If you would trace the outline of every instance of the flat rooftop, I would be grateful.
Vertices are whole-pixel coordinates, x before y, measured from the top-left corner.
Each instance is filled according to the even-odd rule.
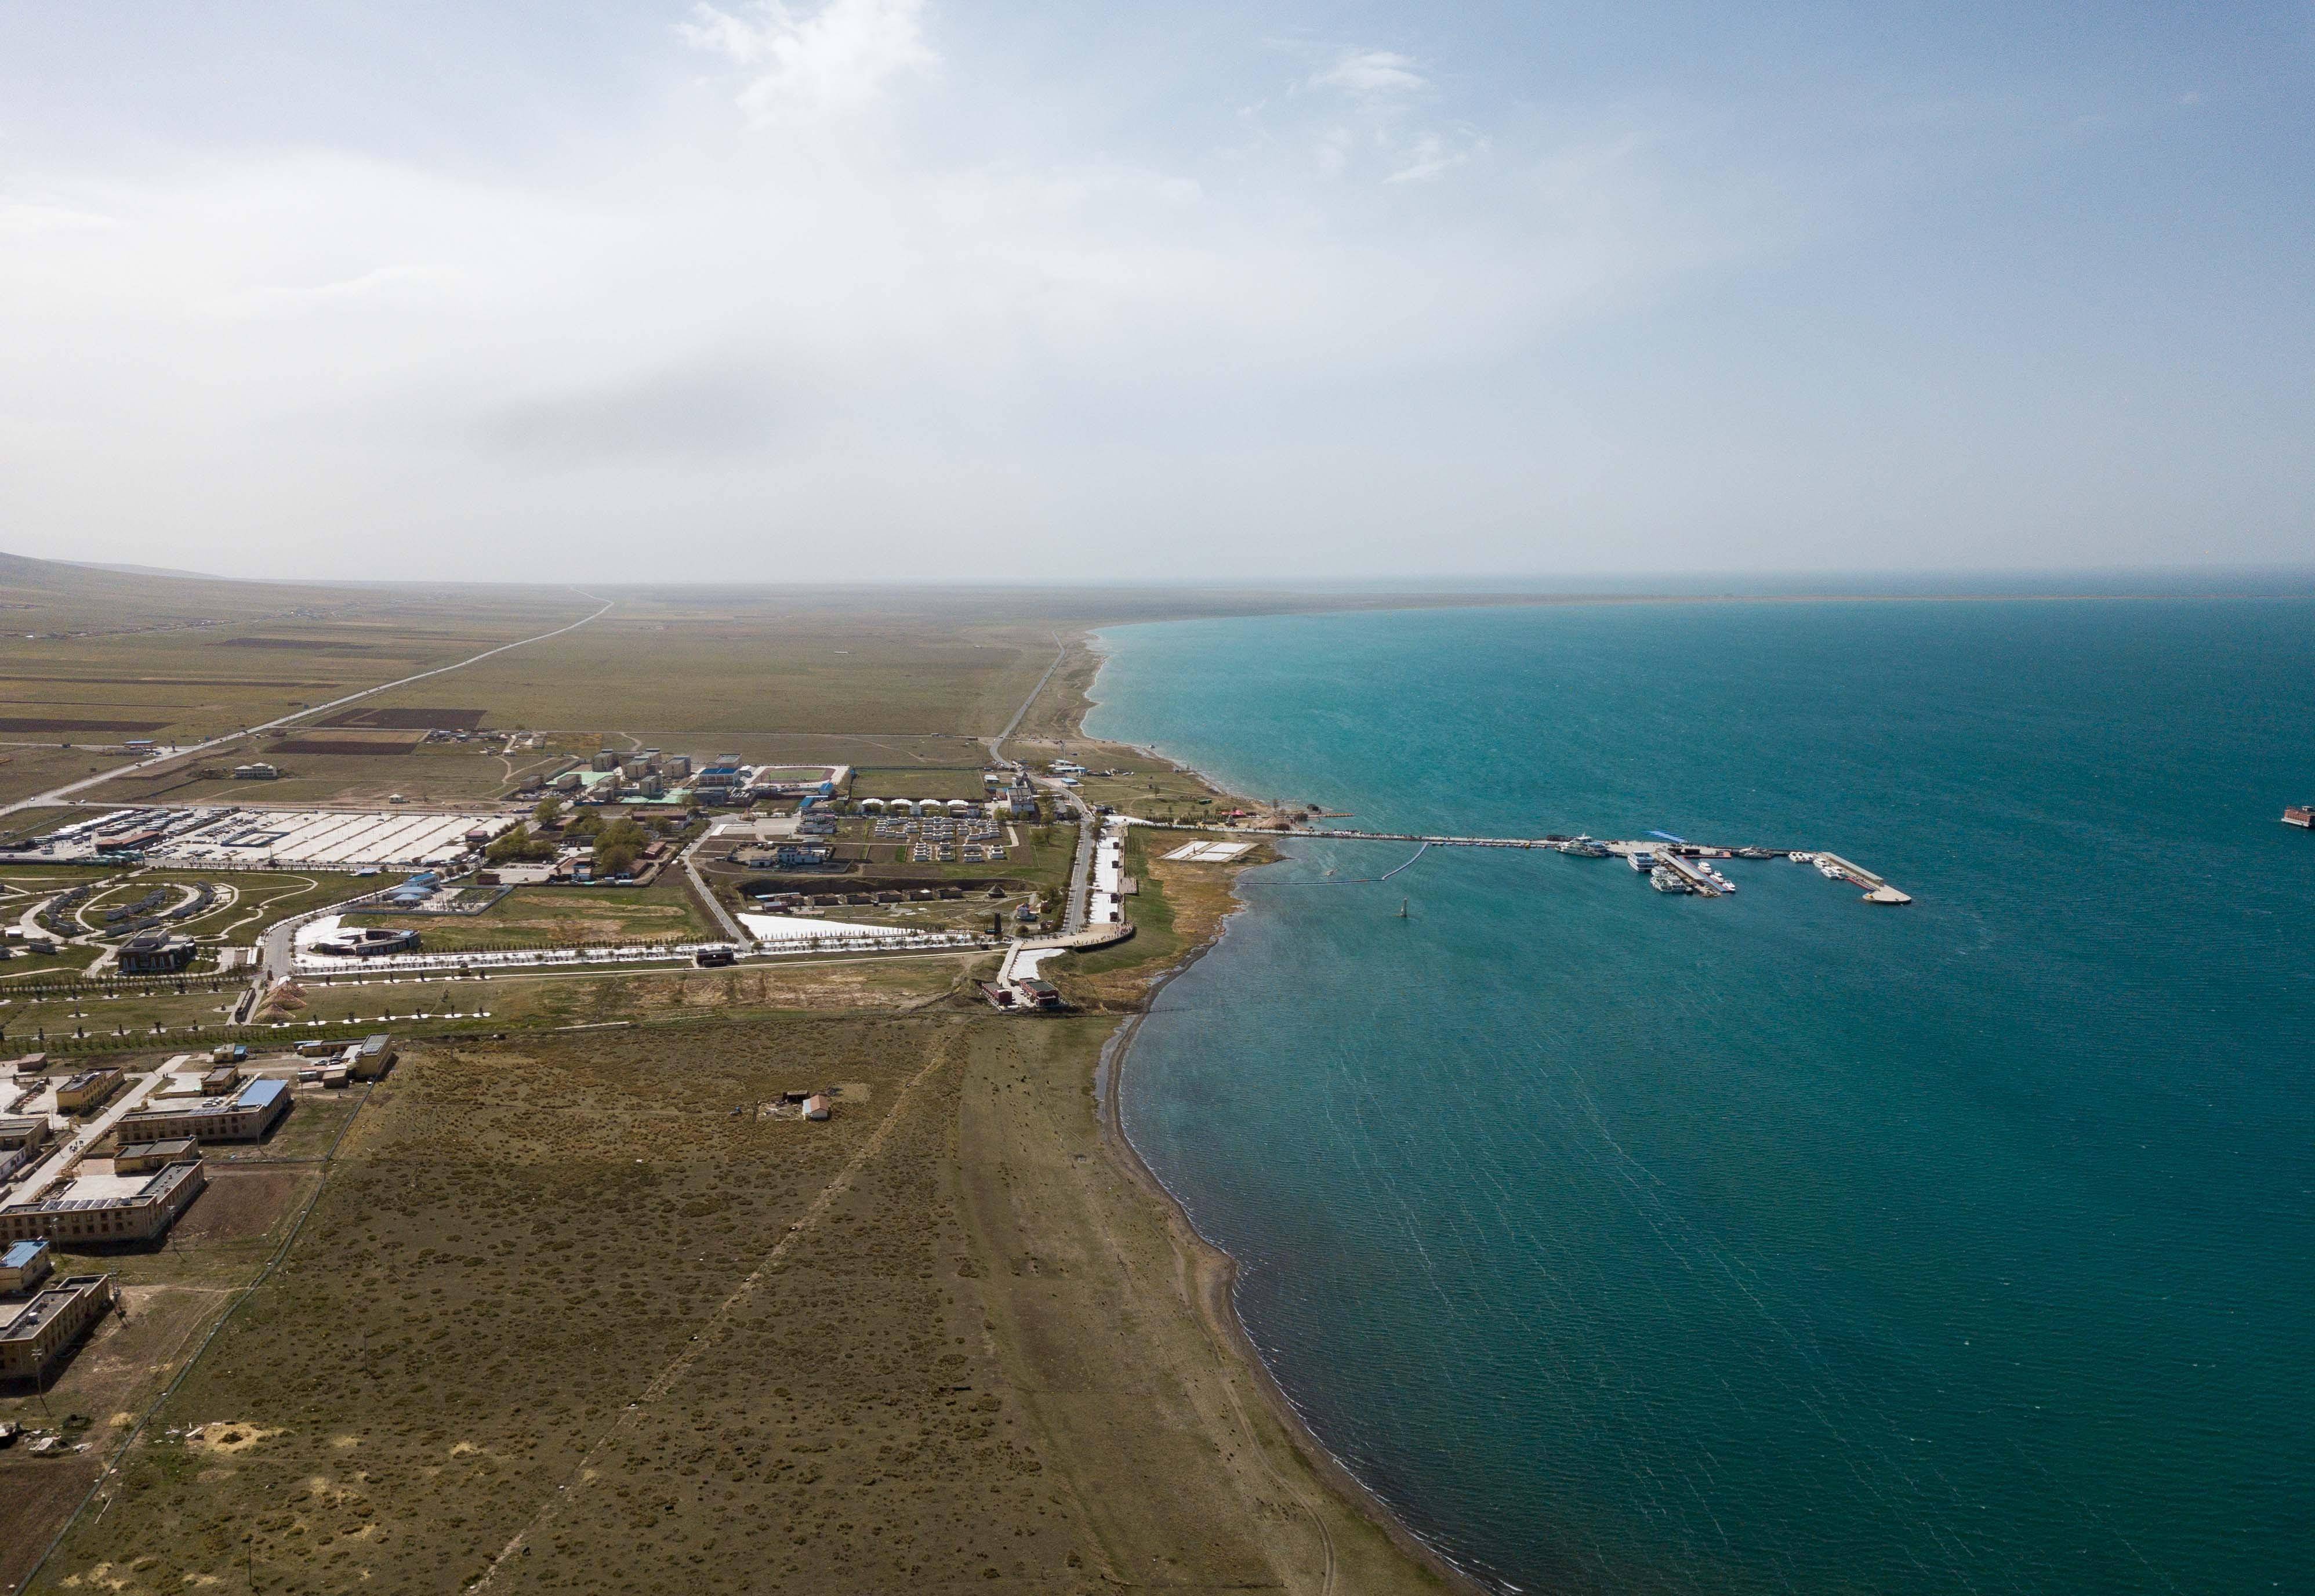
[[[0,1341],[31,1339],[66,1308],[88,1290],[101,1288],[107,1277],[102,1275],[76,1276],[46,1288],[24,1302],[13,1314],[0,1321]]]
[[[22,1213],[83,1211],[163,1198],[199,1166],[196,1161],[189,1160],[146,1175],[125,1177],[106,1174],[79,1175],[51,1188],[37,1200],[0,1204],[0,1212]]]
[[[133,1200],[153,1178],[150,1173],[128,1176],[115,1174],[109,1161],[94,1160],[82,1166],[80,1171],[50,1189],[49,1201],[72,1205],[93,1205]],[[101,1163],[102,1169],[91,1166]]]
[[[144,1157],[196,1156],[200,1143],[193,1138],[175,1138],[129,1144],[120,1148],[116,1157]]]
[[[262,1077],[246,1082],[233,1096],[217,1095],[191,1098],[175,1097],[150,1099],[131,1113],[130,1118],[151,1116],[189,1116],[218,1114],[266,1108],[288,1092],[288,1084],[278,1078]]]

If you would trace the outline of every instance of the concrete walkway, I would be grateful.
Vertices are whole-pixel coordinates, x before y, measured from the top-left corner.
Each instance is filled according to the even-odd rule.
[[[98,1117],[82,1125],[63,1141],[56,1144],[46,1158],[11,1192],[6,1201],[12,1207],[37,1201],[79,1158],[87,1148],[110,1133],[119,1121],[138,1107],[159,1087],[164,1073],[157,1069],[129,1085]],[[102,1065],[102,1060],[94,1060],[91,1067]]]

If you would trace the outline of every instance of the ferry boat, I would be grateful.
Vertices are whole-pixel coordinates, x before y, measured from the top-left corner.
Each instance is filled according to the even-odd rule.
[[[2307,829],[2315,829],[2315,802],[2305,805],[2286,806],[2282,817],[2283,822]]]
[[[1566,844],[1564,851],[1571,855],[1588,857],[1611,857],[1611,852],[1605,844],[1584,835],[1580,835],[1572,841]]]
[[[1645,848],[1635,848],[1627,857],[1630,868],[1636,872],[1645,873],[1658,868],[1657,861],[1654,850]]]
[[[1654,867],[1649,873],[1650,884],[1659,892],[1680,894],[1691,893],[1695,889],[1688,880],[1668,866],[1660,864]]]

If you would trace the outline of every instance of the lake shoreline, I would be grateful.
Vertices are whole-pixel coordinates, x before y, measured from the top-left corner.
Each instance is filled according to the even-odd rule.
[[[1451,1591],[1485,1596],[1486,1587],[1423,1539],[1318,1437],[1278,1383],[1236,1309],[1235,1294],[1239,1265],[1233,1255],[1202,1234],[1183,1201],[1155,1173],[1124,1128],[1122,1104],[1125,1077],[1140,1028],[1162,990],[1221,944],[1248,902],[1237,888],[1242,871],[1232,873],[1232,906],[1213,928],[1149,980],[1139,1005],[1102,1043],[1095,1071],[1095,1111],[1104,1153],[1163,1213],[1190,1268],[1191,1294],[1205,1332],[1249,1376],[1272,1417],[1317,1486],[1339,1504],[1382,1532],[1397,1553]],[[1107,654],[1095,635],[1072,640],[1092,658],[1094,669],[1075,690],[1068,722],[1078,737],[1094,741],[1084,722],[1100,702],[1092,693]],[[1269,807],[1233,793],[1213,776],[1162,749],[1140,744],[1116,743],[1167,763],[1228,802],[1259,811]]]

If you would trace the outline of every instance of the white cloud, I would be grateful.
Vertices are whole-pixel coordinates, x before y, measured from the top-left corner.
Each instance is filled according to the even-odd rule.
[[[1385,50],[1345,52],[1332,66],[1309,78],[1309,86],[1335,88],[1363,96],[1387,96],[1408,94],[1429,87],[1429,80],[1417,68],[1417,63],[1406,56]]]
[[[1390,184],[1428,181],[1466,163],[1488,147],[1486,137],[1465,129],[1458,134],[1426,132],[1416,135],[1405,147],[1393,152],[1397,164],[1382,180]]]
[[[115,218],[92,211],[26,201],[13,201],[0,197],[0,236],[27,238],[62,232],[84,232],[106,229],[115,226]]]
[[[679,31],[688,43],[723,57],[751,74],[738,99],[758,122],[854,110],[876,99],[894,78],[933,72],[939,59],[923,37],[924,0],[827,0],[815,10],[801,13],[777,0],[756,0],[739,13],[701,3]]]
[[[1465,123],[1436,123],[1424,113],[1435,99],[1432,82],[1414,58],[1388,49],[1344,51],[1301,83],[1301,90],[1335,90],[1338,94],[1324,102],[1331,111],[1306,134],[1315,171],[1326,179],[1359,176],[1390,185],[1428,182],[1468,163],[1488,147],[1487,137]]]
[[[341,306],[403,305],[438,299],[456,290],[464,275],[455,267],[423,264],[392,264],[377,267],[347,278],[311,286],[265,285],[248,291],[224,307],[226,315],[295,314]]]
[[[97,174],[50,164],[12,189],[60,216],[105,218],[0,254],[0,433],[9,443],[0,514],[30,552],[105,548],[119,557],[259,570],[526,574],[630,569],[641,536],[661,576],[764,572],[783,552],[808,554],[826,575],[945,572],[980,533],[1002,535],[976,572],[1120,573],[1184,525],[1239,526],[1249,504],[1312,526],[1286,487],[1307,466],[1335,481],[1347,515],[1395,514],[1425,474],[1387,474],[1412,432],[1486,426],[1440,385],[1541,346],[1573,318],[1718,262],[1744,243],[1718,172],[1689,175],[1646,139],[1529,141],[1480,162],[1481,135],[1328,94],[1282,96],[1253,146],[1219,154],[1195,131],[1169,141],[1110,137],[1080,100],[1050,107],[986,59],[961,58],[938,96],[900,93],[932,60],[918,6],[836,0],[806,14],[753,7],[699,12],[687,35],[746,80],[740,101],[679,91],[524,160],[446,160],[422,138],[394,158],[306,144],[289,151],[220,145]],[[909,116],[819,115],[809,138],[789,137],[789,111],[857,108],[882,94]],[[1349,177],[1313,177],[1313,145]],[[1092,554],[1087,526],[1122,528]],[[661,32],[669,67],[693,59]]]

